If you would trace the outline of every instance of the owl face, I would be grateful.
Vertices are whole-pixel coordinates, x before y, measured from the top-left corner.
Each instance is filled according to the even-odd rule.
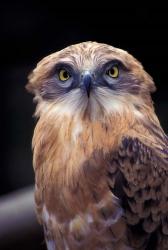
[[[121,112],[126,105],[141,105],[141,102],[144,102],[143,97],[148,95],[154,88],[152,80],[144,70],[139,62],[126,52],[108,45],[91,42],[87,42],[70,46],[59,52],[53,54],[45,58],[40,62],[30,78],[30,82],[28,85],[36,94],[40,96],[42,100],[49,103],[54,103],[57,107],[59,106],[62,110],[69,110],[68,113],[74,113],[87,114],[93,117],[99,116],[113,112]]]

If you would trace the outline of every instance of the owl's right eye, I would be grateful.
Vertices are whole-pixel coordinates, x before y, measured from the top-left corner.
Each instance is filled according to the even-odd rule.
[[[64,81],[63,82],[68,80],[71,76],[69,72],[65,69],[60,69],[58,73],[59,79],[60,81]]]

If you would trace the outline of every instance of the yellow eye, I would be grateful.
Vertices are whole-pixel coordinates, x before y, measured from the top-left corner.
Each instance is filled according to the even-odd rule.
[[[117,78],[119,75],[119,70],[117,66],[113,66],[108,70],[107,71],[107,75],[112,78]]]
[[[59,79],[62,81],[66,81],[71,77],[68,71],[64,69],[62,69],[60,70],[58,76],[59,74]]]

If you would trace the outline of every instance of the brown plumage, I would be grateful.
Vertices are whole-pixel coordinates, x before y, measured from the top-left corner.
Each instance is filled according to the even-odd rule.
[[[35,173],[35,197],[38,220],[43,224],[47,246],[49,250],[126,250],[134,249],[141,250],[168,250],[168,139],[163,131],[155,114],[150,94],[155,88],[152,78],[146,73],[140,63],[126,52],[108,45],[91,42],[86,42],[70,46],[43,59],[29,77],[28,90],[34,93],[37,104],[36,114],[38,121],[34,132],[33,143],[34,155],[33,162]]]

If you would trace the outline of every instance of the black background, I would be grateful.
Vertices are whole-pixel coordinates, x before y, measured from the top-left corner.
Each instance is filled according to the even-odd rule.
[[[157,91],[153,96],[154,101],[157,114],[165,131],[168,131],[167,117],[168,107],[167,87],[168,51],[168,11],[167,6],[160,3],[155,6],[142,6],[138,0],[135,6],[123,6],[121,1],[118,6],[114,6],[114,2],[108,3],[97,3],[95,8],[90,6],[90,4],[83,1],[78,2],[78,8],[69,8],[65,2],[45,3],[35,2],[13,2],[1,1],[0,7],[1,11],[0,15],[2,27],[0,31],[1,39],[1,65],[2,72],[1,77],[1,109],[2,113],[1,118],[1,150],[2,154],[1,161],[1,169],[0,194],[5,194],[33,183],[34,177],[32,165],[31,140],[35,121],[32,117],[35,107],[32,101],[32,96],[26,92],[25,87],[27,80],[27,76],[39,60],[51,53],[71,44],[89,40],[107,43],[126,50],[135,56],[144,66],[148,73],[152,75],[157,86]]]

